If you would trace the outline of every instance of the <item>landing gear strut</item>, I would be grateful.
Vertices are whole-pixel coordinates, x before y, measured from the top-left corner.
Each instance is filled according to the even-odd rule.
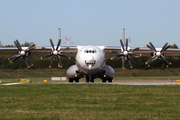
[[[94,83],[94,79],[92,75],[88,75],[90,76],[86,77],[86,83],[90,83],[88,82]]]

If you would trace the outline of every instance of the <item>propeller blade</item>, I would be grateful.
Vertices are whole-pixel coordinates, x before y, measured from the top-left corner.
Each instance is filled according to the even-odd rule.
[[[131,69],[132,67],[132,65],[130,60],[128,56],[127,55],[127,59],[130,66]]]
[[[122,56],[124,55],[118,55],[116,56],[111,58],[111,60],[113,60]]]
[[[170,45],[168,46],[163,50],[165,51],[170,47],[172,46]]]
[[[27,48],[25,52],[29,52],[36,48],[36,44],[33,44],[33,45]]]
[[[123,51],[126,51],[124,49],[124,45],[122,41],[122,39],[120,39],[120,43],[122,47]]]
[[[50,37],[50,42],[53,49],[54,50],[55,50],[54,47],[54,45],[51,38]]]
[[[154,63],[154,60],[158,57],[156,55],[154,56],[147,61],[146,64],[150,65],[153,61]]]
[[[124,55],[122,59],[124,63],[123,65],[123,69],[125,69],[126,62],[125,57]]]
[[[29,59],[30,58],[26,57],[27,60],[31,67],[32,65],[33,67],[33,65]]]
[[[26,57],[24,58],[25,60],[26,65],[29,69],[31,67],[28,65],[28,61]]]
[[[22,52],[22,48],[18,40],[16,38],[16,42],[19,47],[20,50],[21,48],[20,52],[21,50]]]
[[[49,49],[44,47],[41,47],[41,49],[48,51],[53,51]]]
[[[148,66],[149,64],[149,62],[154,58],[150,58],[147,62],[145,62]]]
[[[153,51],[153,49],[147,44],[145,45]]]
[[[165,50],[167,46],[168,42],[163,46],[163,47],[160,52],[166,51]]]
[[[129,55],[137,56],[141,56],[141,54],[137,53],[129,53]]]
[[[152,59],[149,63],[150,66],[157,58],[157,56],[156,56],[153,58]]]
[[[128,49],[128,38],[126,38],[126,52]]]
[[[8,60],[12,60],[13,59],[21,56],[21,54],[18,54],[13,56]]]
[[[21,45],[19,43],[17,39],[15,40],[14,41],[14,42],[19,51],[22,51]]]
[[[54,54],[50,63],[49,67],[50,69],[54,60]]]
[[[136,51],[140,49],[140,47],[138,47],[136,48],[131,50],[128,52],[132,52]]]
[[[21,55],[19,55],[15,57],[10,60],[10,64],[11,63],[17,60]]]
[[[43,57],[41,57],[41,60],[48,57],[52,56],[54,54],[51,54],[47,55]]]
[[[150,44],[153,51],[156,52],[157,52],[154,46],[150,41],[149,44]]]
[[[123,52],[115,51],[110,51],[110,53],[112,53],[121,54],[121,56]]]
[[[171,65],[171,64],[165,57],[161,55],[160,57],[165,64],[170,65]]]
[[[61,43],[61,38],[60,38],[57,45],[56,50],[57,51]]]
[[[60,61],[60,56],[57,55],[58,62],[58,66],[61,68],[62,68],[61,59]]]

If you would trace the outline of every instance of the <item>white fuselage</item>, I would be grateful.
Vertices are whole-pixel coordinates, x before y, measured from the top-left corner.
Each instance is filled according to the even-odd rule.
[[[95,74],[102,69],[105,64],[105,56],[103,50],[96,46],[85,46],[78,49],[78,52],[76,56],[76,64],[80,70],[81,71],[86,74],[91,74],[91,75]]]

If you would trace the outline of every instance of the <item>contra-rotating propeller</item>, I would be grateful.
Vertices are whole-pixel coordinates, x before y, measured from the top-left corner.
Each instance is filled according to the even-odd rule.
[[[147,47],[151,49],[154,53],[152,54],[155,55],[146,62],[144,63],[148,65],[149,68],[150,66],[157,58],[161,58],[161,59],[167,66],[165,67],[170,67],[168,66],[172,64],[163,56],[163,52],[167,50],[171,45],[168,45],[169,42],[168,42],[162,47],[161,51],[157,51],[153,44],[150,42],[148,43],[151,45],[146,44]]]
[[[125,64],[126,62],[126,58],[130,66],[131,69],[132,67],[132,66],[131,62],[129,58],[129,56],[133,55],[134,56],[141,56],[141,54],[136,53],[132,53],[135,51],[140,49],[140,47],[134,48],[136,49],[129,50],[128,47],[128,38],[126,38],[126,45],[125,47],[122,41],[122,39],[120,39],[120,43],[122,48],[122,52],[116,51],[110,51],[110,53],[114,53],[118,54],[118,55],[111,58],[111,60],[121,57],[123,57],[123,60]],[[124,63],[123,65],[123,69],[125,69],[125,65]]]
[[[28,56],[28,53],[32,50],[36,48],[36,44],[34,44],[26,49],[27,50],[23,50],[20,44],[17,39],[15,40],[14,41],[14,42],[19,51],[17,55],[15,55],[10,58],[8,58],[8,59],[12,65],[12,62],[16,61],[18,58],[22,57],[22,59],[24,59],[26,64],[29,69],[31,65],[32,67],[33,65],[30,60],[29,60],[27,56]]]
[[[61,57],[69,58],[70,60],[70,57],[68,57],[62,54],[63,51],[69,49],[70,49],[70,47],[64,48],[66,49],[61,49],[60,45],[61,43],[61,39],[60,37],[56,48],[55,50],[55,48],[51,38],[50,37],[50,41],[52,48],[52,50],[50,50],[44,47],[41,47],[41,48],[50,52],[50,54],[43,57],[41,57],[41,60],[48,57],[53,56],[49,66],[50,69],[52,65],[55,58],[56,60],[56,57],[58,61],[58,65],[61,69],[62,67],[62,66],[60,58]]]

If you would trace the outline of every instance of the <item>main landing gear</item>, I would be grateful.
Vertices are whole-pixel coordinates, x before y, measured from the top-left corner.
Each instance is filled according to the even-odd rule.
[[[88,82],[94,83],[94,77],[90,75],[87,77],[86,78],[86,83],[90,83]],[[79,83],[79,78],[69,78],[69,83],[73,83],[75,81],[77,83]],[[106,83],[107,82],[112,83],[112,78],[103,78],[102,81],[102,83]]]
[[[70,78],[69,79],[69,83],[73,83],[74,80],[76,83],[79,83],[79,78],[74,78],[76,79]]]

